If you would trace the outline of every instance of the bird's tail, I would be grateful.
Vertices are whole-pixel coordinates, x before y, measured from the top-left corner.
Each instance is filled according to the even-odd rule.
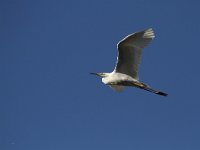
[[[140,82],[137,86],[138,87],[147,91],[154,93],[158,95],[165,96],[169,95],[168,94],[158,90],[153,89],[147,85],[143,83]]]

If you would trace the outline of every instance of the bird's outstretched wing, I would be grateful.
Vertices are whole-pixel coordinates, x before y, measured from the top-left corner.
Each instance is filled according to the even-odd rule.
[[[150,28],[149,29],[139,32],[134,33],[129,35],[120,41],[117,46],[118,46],[118,52],[117,63],[114,71],[117,72],[121,73],[126,74],[138,80],[139,80],[138,70],[140,62],[142,51],[143,48],[148,45],[149,42],[155,37],[154,34],[153,30]]]

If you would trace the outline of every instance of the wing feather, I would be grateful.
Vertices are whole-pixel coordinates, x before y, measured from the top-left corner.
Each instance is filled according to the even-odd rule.
[[[118,46],[118,52],[117,63],[114,71],[117,72],[126,74],[138,80],[139,80],[138,70],[141,58],[142,53],[142,49],[149,44],[151,40],[155,37],[154,34],[153,30],[150,28],[149,29],[134,33],[129,35],[120,41],[117,46]]]

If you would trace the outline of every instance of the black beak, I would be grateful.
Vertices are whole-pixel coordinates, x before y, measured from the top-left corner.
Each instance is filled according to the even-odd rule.
[[[99,74],[97,73],[90,73],[90,74],[99,76]]]

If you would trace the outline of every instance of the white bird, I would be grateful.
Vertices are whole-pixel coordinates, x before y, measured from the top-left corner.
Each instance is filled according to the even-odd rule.
[[[107,85],[108,85],[116,91],[121,91],[123,90],[125,86],[131,86],[146,90],[153,93],[164,96],[166,96],[169,94],[156,90],[152,89],[152,88],[145,84],[139,81],[139,77],[138,72],[140,62],[142,53],[142,49],[150,43],[155,36],[153,31],[152,28],[150,28],[145,30],[128,35],[117,44],[118,52],[117,62],[114,71],[110,73],[90,73],[101,77],[102,77],[102,82]]]

